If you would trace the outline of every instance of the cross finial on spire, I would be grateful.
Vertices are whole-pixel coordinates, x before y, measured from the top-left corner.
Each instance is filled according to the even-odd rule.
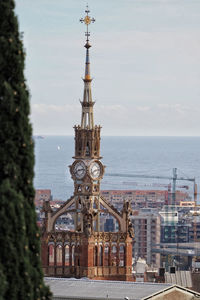
[[[90,22],[94,23],[95,21],[95,19],[90,17],[89,15],[90,11],[87,3],[86,9],[85,11],[86,15],[85,17],[80,19],[81,24],[82,23],[85,23],[86,27],[87,25],[87,30],[85,34],[86,38],[87,38],[86,41],[89,42],[90,31],[89,33],[88,29],[88,26],[92,23]]]

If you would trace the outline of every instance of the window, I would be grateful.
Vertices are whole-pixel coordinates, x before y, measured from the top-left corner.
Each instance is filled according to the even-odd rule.
[[[87,141],[86,152],[86,156],[90,156],[90,152],[89,143]]]
[[[98,266],[98,248],[99,247],[95,246],[94,251],[94,266]]]
[[[66,245],[65,248],[65,266],[69,266],[70,262],[69,257],[70,253],[69,252],[69,245]]]
[[[73,244],[72,249],[72,266],[76,265],[75,264],[75,247]]]
[[[49,260],[49,266],[54,266],[54,245],[52,244],[50,244],[48,248]]]
[[[56,248],[56,265],[58,266],[62,266],[62,246],[60,245],[59,244]]]
[[[113,245],[112,247],[111,256],[111,260],[112,266],[116,266],[116,260],[117,256],[116,258],[117,254],[117,249],[116,245]]]
[[[110,245],[106,244],[104,250],[104,266],[108,266],[109,264],[109,246]]]
[[[125,253],[125,249],[124,245],[120,245],[119,254],[119,266],[124,266],[124,261]]]
[[[103,266],[103,249],[102,244],[99,249],[99,265],[102,266]]]

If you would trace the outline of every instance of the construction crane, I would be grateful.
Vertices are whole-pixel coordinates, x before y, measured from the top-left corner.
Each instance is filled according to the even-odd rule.
[[[158,179],[165,179],[172,180],[172,205],[175,205],[176,186],[176,181],[186,181],[193,182],[194,186],[194,195],[196,195],[197,194],[196,189],[195,178],[179,177],[177,175],[177,168],[173,168],[173,175],[172,177],[166,176],[147,175],[137,174],[129,174],[111,173],[106,173],[105,176],[116,177],[137,178],[141,178]]]
[[[122,177],[131,178],[140,178],[159,179],[165,179],[172,180],[172,195],[171,199],[172,219],[171,225],[173,226],[174,224],[175,234],[176,238],[175,236],[177,247],[177,255],[178,253],[178,231],[175,227],[176,227],[175,224],[174,219],[176,207],[176,186],[177,181],[186,181],[193,182],[194,196],[195,207],[194,222],[194,228],[193,226],[194,232],[194,242],[197,242],[197,235],[196,216],[197,196],[197,186],[195,180],[195,178],[179,177],[177,175],[177,168],[173,168],[173,172],[172,177],[168,176],[145,175],[139,174],[128,174],[112,173],[108,173],[104,175],[106,176],[115,177],[119,177],[124,178]],[[167,211],[166,213],[168,219],[168,213],[169,198],[169,196],[168,199],[168,204],[166,207]],[[168,220],[167,219],[167,224],[168,222]]]
[[[140,178],[165,179],[172,180],[172,194],[171,201],[172,213],[172,215],[175,210],[176,202],[176,182],[179,181],[186,181],[193,182],[194,186],[194,199],[196,199],[197,193],[195,178],[179,177],[177,175],[177,168],[173,168],[173,172],[172,177],[168,176],[161,176],[151,175],[133,174],[129,174],[111,173],[106,173],[105,176],[116,177],[136,178]],[[170,199],[168,199],[168,204],[169,206],[169,201]],[[196,236],[196,231],[194,235]],[[168,207],[167,208],[168,210]],[[194,229],[195,231],[195,228]]]
[[[117,185],[121,184],[130,186],[145,187],[163,187],[168,189],[168,191],[171,191],[171,183],[162,183],[164,184],[160,183],[146,183],[127,181],[119,181],[121,182],[117,182],[116,185]],[[176,185],[176,187],[183,189],[189,190],[189,186],[187,185]],[[110,181],[103,181],[103,184],[106,185],[106,184],[109,185],[114,184]]]

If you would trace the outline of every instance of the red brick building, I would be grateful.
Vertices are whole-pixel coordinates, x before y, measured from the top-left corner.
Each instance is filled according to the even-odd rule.
[[[75,149],[74,160],[70,168],[71,175],[74,182],[74,195],[57,210],[53,212],[49,201],[45,201],[43,210],[45,214],[44,224],[42,232],[42,260],[44,273],[46,276],[69,277],[77,277],[75,278],[87,277],[93,279],[132,280],[132,244],[133,232],[132,225],[130,221],[131,208],[129,202],[126,200],[120,213],[100,195],[100,184],[104,174],[105,166],[101,163],[100,148],[100,136],[101,126],[94,125],[93,112],[94,103],[92,99],[91,86],[92,79],[90,73],[89,48],[90,48],[88,26],[94,19],[90,19],[88,7],[85,18],[80,20],[87,26],[85,49],[86,47],[86,55],[83,102],[81,101],[82,108],[81,121],[80,125],[74,126],[75,132]],[[119,228],[119,232],[100,232],[100,220],[102,213],[108,213],[118,220]],[[66,231],[56,230],[55,224],[58,218],[67,213],[72,213],[74,220],[74,231]]]

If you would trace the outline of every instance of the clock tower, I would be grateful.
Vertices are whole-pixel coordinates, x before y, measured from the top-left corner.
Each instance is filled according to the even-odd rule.
[[[89,16],[89,10],[87,6],[85,18],[79,20],[86,25],[86,42],[84,46],[86,49],[85,74],[83,79],[84,85],[83,99],[81,102],[82,109],[81,118],[81,125],[74,126],[75,132],[75,154],[73,158],[75,159],[73,163],[70,167],[70,171],[74,182],[74,194],[76,201],[76,206],[87,207],[94,208],[96,209],[95,230],[99,231],[99,214],[100,180],[102,179],[104,172],[104,167],[100,159],[100,135],[101,127],[94,124],[93,108],[95,103],[92,98],[91,84],[92,80],[90,72],[90,65],[89,50],[91,46],[89,39],[90,34],[87,27],[96,20]],[[83,224],[83,220],[76,214],[75,224],[75,228],[83,230],[93,230],[93,224]]]
[[[132,239],[134,234],[131,222],[129,217],[132,212],[129,202],[125,202],[121,212],[107,202],[100,194],[100,182],[103,177],[105,168],[101,161],[100,148],[100,135],[101,127],[94,124],[93,108],[95,103],[92,98],[91,86],[92,80],[90,72],[90,65],[89,50],[91,46],[89,39],[90,34],[88,30],[89,25],[96,20],[89,16],[88,6],[85,11],[87,15],[79,20],[86,25],[86,42],[84,46],[86,50],[85,73],[83,80],[84,84],[83,98],[81,102],[81,120],[80,125],[74,126],[75,134],[75,152],[73,157],[74,161],[69,167],[74,184],[74,195],[69,199],[56,211],[52,211],[49,201],[45,202],[43,209],[45,215],[42,236],[42,262],[45,276],[72,277],[80,278],[85,277],[93,279],[132,280]],[[74,230],[59,230],[55,223],[62,215],[73,214]],[[112,216],[118,224],[119,232],[103,232],[102,227],[106,215]]]

